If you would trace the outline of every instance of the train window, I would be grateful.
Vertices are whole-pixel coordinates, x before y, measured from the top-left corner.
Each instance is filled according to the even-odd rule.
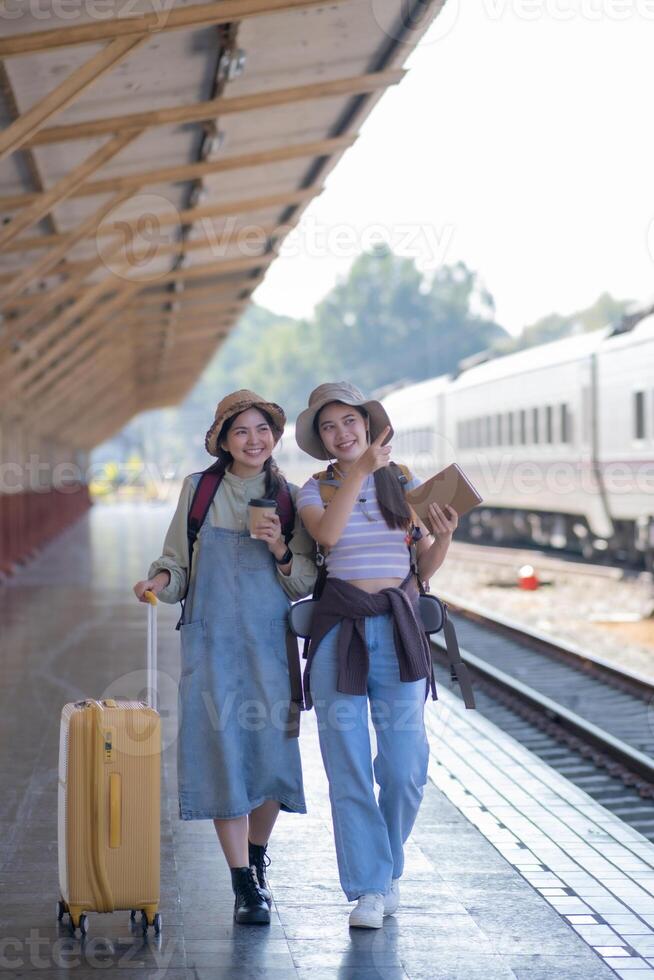
[[[549,444],[553,443],[554,439],[553,434],[553,409],[551,405],[547,405],[545,413],[546,433],[546,442]]]
[[[561,403],[560,408],[560,438],[562,443],[568,443],[571,441],[570,422],[570,418],[567,403]]]
[[[502,418],[502,414],[496,414],[496,444],[500,447],[503,443],[503,437]]]
[[[514,417],[513,412],[507,412],[507,438],[508,444],[512,446],[514,443]]]
[[[492,431],[492,421],[490,416],[485,417],[485,442],[486,446],[493,446]]]
[[[645,416],[645,393],[642,391],[633,392],[634,396],[633,402],[634,410],[634,438],[639,439],[644,439],[646,435]]]
[[[482,419],[478,417],[475,421],[476,439],[476,445],[481,448],[483,435],[482,432]]]
[[[532,409],[532,442],[536,444],[539,443],[539,410],[537,406]]]
[[[527,434],[526,427],[527,415],[526,410],[522,409],[520,412],[520,443],[524,446],[527,442]]]

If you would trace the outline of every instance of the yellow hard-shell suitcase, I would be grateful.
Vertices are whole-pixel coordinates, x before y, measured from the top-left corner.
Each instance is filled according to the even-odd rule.
[[[60,898],[57,908],[59,921],[68,912],[73,931],[79,927],[83,935],[88,931],[87,911],[106,912],[130,909],[132,922],[140,909],[144,931],[151,924],[157,933],[161,931],[161,916],[158,910],[160,881],[160,784],[161,726],[156,700],[156,596],[148,592],[147,701],[88,700],[66,704],[61,711],[58,802],[58,849]]]

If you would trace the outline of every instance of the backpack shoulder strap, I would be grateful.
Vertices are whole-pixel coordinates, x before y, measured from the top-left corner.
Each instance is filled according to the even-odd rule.
[[[194,543],[207,515],[218,488],[224,476],[224,467],[220,461],[211,466],[200,474],[200,478],[196,486],[187,517],[187,533],[190,548]]]
[[[323,471],[313,474],[313,478],[318,482],[320,495],[324,506],[327,506],[334,496],[341,482],[335,478],[331,465],[329,468]]]
[[[207,515],[218,488],[224,476],[224,468],[222,462],[218,461],[207,469],[199,474],[199,479],[196,485],[187,516],[188,565],[187,582],[190,585],[194,544]],[[175,629],[179,630],[184,623],[185,601],[181,599],[182,612]]]

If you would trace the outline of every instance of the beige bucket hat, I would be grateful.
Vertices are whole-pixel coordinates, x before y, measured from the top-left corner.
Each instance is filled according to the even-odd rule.
[[[275,433],[276,442],[281,437],[286,421],[286,416],[283,410],[278,404],[269,402],[252,391],[245,389],[241,389],[226,396],[219,403],[216,409],[214,422],[207,432],[205,439],[205,446],[209,455],[218,456],[218,436],[223,425],[226,420],[250,408],[257,408],[262,409],[270,415],[276,428],[280,431]]]
[[[390,429],[389,439],[393,434],[393,429],[385,409],[379,401],[366,399],[360,389],[348,382],[324,383],[313,390],[309,397],[308,408],[301,412],[296,422],[295,435],[298,446],[304,451],[316,459],[323,460],[331,458],[313,427],[315,417],[324,406],[334,401],[366,409],[369,416],[370,436],[373,441],[388,425]]]

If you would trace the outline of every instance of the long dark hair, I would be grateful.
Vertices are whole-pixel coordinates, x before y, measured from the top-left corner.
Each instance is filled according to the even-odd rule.
[[[266,476],[265,485],[265,498],[276,499],[282,487],[282,483],[285,479],[283,475],[271,455],[262,466]],[[225,439],[240,412],[226,420],[221,428],[217,438],[217,455],[225,470],[233,460],[232,454],[222,448],[220,444]],[[277,426],[272,417],[267,411],[258,406],[253,406],[260,412],[270,427],[277,442],[282,434],[282,430]]]
[[[393,464],[388,467],[383,467],[375,471],[373,475],[378,503],[383,517],[389,529],[395,529],[408,530],[411,524],[411,513],[405,498],[403,489]],[[365,408],[358,406],[345,406],[353,409],[369,424],[369,414]],[[313,428],[320,439],[319,418],[321,413],[319,412],[314,416]],[[336,401],[337,404],[347,404],[342,402]]]

